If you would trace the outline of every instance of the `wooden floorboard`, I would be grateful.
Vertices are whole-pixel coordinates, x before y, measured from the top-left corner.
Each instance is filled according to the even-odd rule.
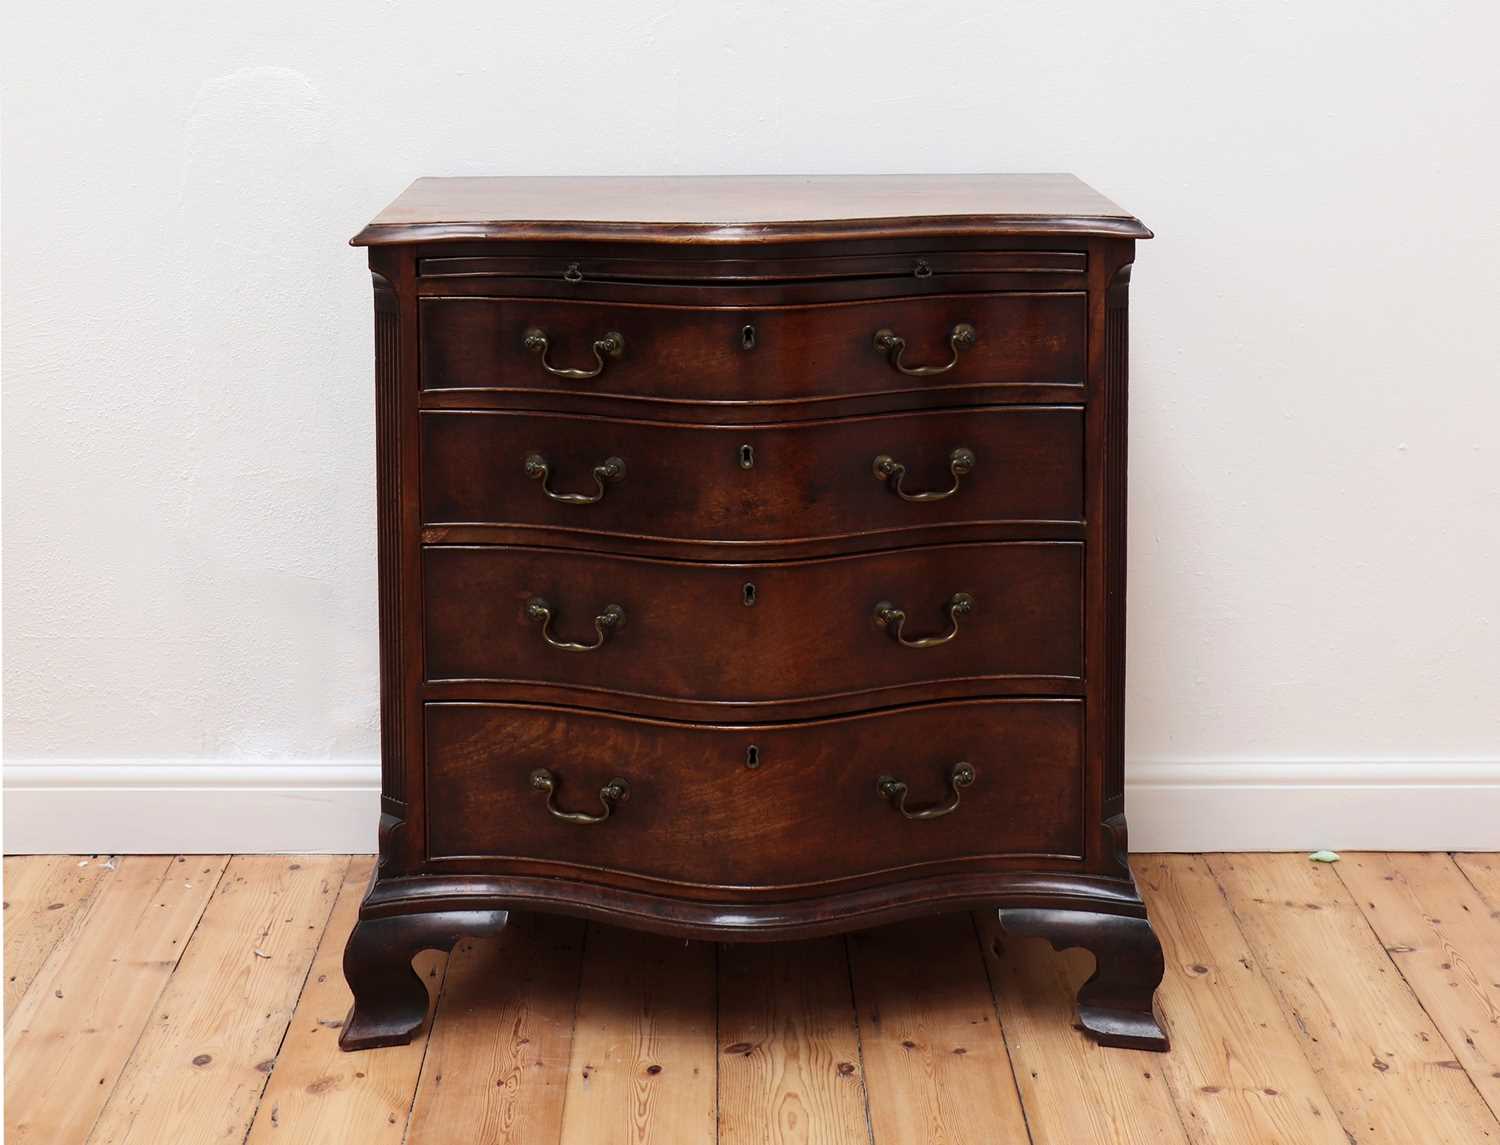
[[[1376,936],[1333,867],[1277,855],[1211,855],[1209,863],[1221,883],[1252,950],[1278,994],[1282,1008],[1301,1036],[1301,1046],[1351,1141],[1469,1145],[1500,1140],[1500,1129],[1456,1056]]]
[[[1026,1125],[996,1014],[981,951],[969,915],[957,914],[850,935],[848,945],[874,1140],[893,1143],[937,1141],[949,1145],[1004,1145],[1028,1141]]]
[[[1172,1041],[1172,1053],[1156,1058],[1181,1114],[1183,1126],[1194,1145],[1261,1145],[1275,1141],[1295,1145],[1347,1145],[1347,1138],[1256,955],[1246,941],[1216,879],[1201,855],[1133,855],[1132,868],[1163,946],[1167,970],[1158,998]],[[1306,861],[1283,855],[1282,861]]]
[[[163,1142],[242,1143],[246,1138],[350,860],[346,857],[241,856],[229,863],[125,1070],[87,1140],[93,1145],[158,1145]]]
[[[515,917],[498,937],[462,940],[452,954],[413,1109],[407,1145],[444,1145],[453,1140],[452,1126],[465,1125],[475,1141],[496,1145],[552,1145],[560,1139],[586,928],[577,920],[539,914]]]
[[[867,1145],[869,1138],[867,1103],[845,943],[840,937],[809,942],[720,946],[718,989],[718,1106],[719,1140],[723,1145]]]
[[[29,987],[38,970],[94,894],[103,875],[119,866],[114,857],[76,856],[17,856],[4,859],[4,1020],[8,1024],[16,1006]]]
[[[1185,1145],[1186,1139],[1166,1081],[1161,1055],[1137,1050],[1102,1049],[1075,1030],[1074,999],[1078,988],[1093,971],[1093,957],[1080,949],[1057,954],[1044,939],[1013,939],[1001,933],[996,912],[989,911],[975,917],[989,969],[991,985],[1032,1141],[1037,1145],[1073,1145],[1078,1142],[1106,1141],[1147,1145]]]
[[[1493,1112],[1500,1116],[1500,919],[1448,854],[1350,855],[1336,869],[1385,949]]]
[[[688,942],[589,924],[587,951],[580,982],[563,1114],[563,1145],[594,1145],[601,1142],[630,1142],[634,1145],[696,1145],[716,1139],[716,948],[712,943]]]
[[[1158,1004],[1174,1046],[1168,1055],[1098,1048],[1077,1029],[1072,1001],[1092,956],[1001,935],[992,912],[950,916],[805,944],[691,944],[543,915],[516,916],[503,934],[416,958],[432,997],[428,1021],[410,1045],[345,1055],[336,1046],[349,1001],[340,959],[373,864],[369,857],[25,857],[5,861],[6,1140],[54,1143],[188,1142],[551,1145],[621,1141],[745,1145],[885,1145],[1128,1142],[1144,1145],[1390,1145],[1500,1142],[1500,858],[1492,854],[1348,854],[1332,867],[1295,855],[1138,855],[1131,861],[1164,947],[1167,971]]]
[[[248,1140],[249,1145],[321,1145],[328,1142],[358,1141],[363,1145],[400,1145],[406,1133],[408,1117],[426,1046],[426,1029],[409,1045],[345,1055],[336,1043],[352,999],[341,969],[343,949],[354,922],[373,867],[373,858],[360,856],[351,862],[285,1037],[272,1063],[269,1082],[260,1100]],[[425,952],[414,962],[435,998],[441,987],[446,956],[437,952]]]
[[[227,857],[124,857],[100,888],[80,922],[39,971],[6,1031],[6,1138],[11,1141],[74,1142],[84,1141],[131,1063],[150,1059],[136,1052],[226,866]]]

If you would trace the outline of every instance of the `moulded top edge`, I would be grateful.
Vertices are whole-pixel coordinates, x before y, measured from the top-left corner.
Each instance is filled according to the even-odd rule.
[[[1152,234],[1140,221],[1072,175],[635,177],[471,177],[418,179],[350,241],[355,245],[486,240],[618,241],[716,244],[977,234],[1057,235],[1150,238]]]

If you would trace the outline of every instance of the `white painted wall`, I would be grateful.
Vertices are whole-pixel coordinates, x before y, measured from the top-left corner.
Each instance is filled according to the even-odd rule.
[[[370,300],[362,254],[343,241],[417,174],[1073,171],[1140,215],[1161,236],[1140,249],[1134,280],[1129,731],[1135,843],[1161,847],[1216,839],[1301,847],[1376,834],[1386,846],[1500,843],[1500,355],[1494,336],[1500,291],[1499,7],[1492,0],[1094,3],[665,3],[659,0],[563,6],[468,2],[54,3],[10,7],[3,36],[5,704],[12,846],[122,846],[83,807],[162,806],[162,784],[218,847],[350,845],[319,811],[290,842],[282,829],[323,798],[264,777],[304,774],[363,825],[377,744]],[[286,799],[225,795],[219,776],[254,775],[243,787]],[[1340,797],[1341,785],[1371,788],[1374,810]],[[1270,812],[1275,828],[1246,826],[1252,807]],[[132,790],[100,797],[101,774]]]

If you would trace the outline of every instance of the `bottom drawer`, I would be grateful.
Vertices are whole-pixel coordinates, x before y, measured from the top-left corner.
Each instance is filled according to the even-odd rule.
[[[475,858],[512,860],[541,872],[606,881],[655,882],[703,888],[786,890],[872,876],[918,876],[1018,855],[1077,856],[1082,853],[1083,702],[1075,699],[961,701],[888,712],[776,725],[718,726],[674,723],[538,706],[490,703],[432,703],[426,708],[428,856],[435,861]],[[623,791],[605,790],[618,779]]]

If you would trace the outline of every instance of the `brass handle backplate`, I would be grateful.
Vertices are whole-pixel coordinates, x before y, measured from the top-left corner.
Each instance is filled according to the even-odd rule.
[[[902,360],[907,341],[888,328],[880,329],[874,336],[874,346],[876,350],[886,356],[891,365],[902,374],[915,377],[922,377],[943,374],[953,369],[958,363],[960,351],[974,345],[977,340],[977,332],[974,326],[968,323],[958,323],[951,331],[948,339],[951,350],[951,358],[946,364],[935,366],[907,366]]]
[[[958,592],[951,597],[944,607],[950,622],[950,630],[940,635],[910,638],[904,635],[904,625],[907,613],[886,601],[879,602],[874,608],[874,621],[877,626],[883,628],[899,643],[909,648],[925,648],[943,644],[953,639],[958,633],[958,616],[972,613],[976,603],[974,597],[966,592]]]
[[[625,779],[615,777],[599,790],[599,799],[604,809],[602,814],[590,814],[582,812],[566,812],[555,806],[554,797],[558,781],[552,772],[544,768],[532,771],[529,777],[530,787],[546,793],[546,808],[553,817],[566,822],[580,824],[591,824],[602,823],[610,817],[617,803],[628,799],[629,789]]]
[[[606,483],[623,481],[625,474],[625,463],[620,457],[610,457],[592,469],[592,475],[598,490],[594,494],[554,492],[547,484],[550,472],[549,464],[542,454],[531,453],[524,460],[524,470],[528,478],[540,481],[543,492],[549,499],[566,504],[583,505],[596,503],[602,500],[606,491]]]
[[[928,820],[940,818],[954,812],[960,805],[961,789],[974,784],[977,770],[968,762],[960,761],[951,767],[948,778],[951,796],[946,802],[919,808],[909,808],[906,803],[908,783],[890,776],[881,776],[877,781],[877,791],[883,797],[889,800],[904,817],[911,820]]]
[[[625,619],[624,609],[617,604],[608,604],[594,619],[594,626],[599,639],[591,645],[555,639],[550,630],[553,614],[551,605],[541,597],[534,597],[527,602],[525,611],[528,619],[541,624],[543,638],[549,646],[571,652],[587,652],[599,649],[605,644],[611,631],[624,625]]]
[[[928,502],[946,499],[958,491],[962,477],[972,472],[976,463],[976,457],[973,451],[965,447],[957,447],[948,455],[949,469],[953,477],[953,485],[945,490],[914,493],[905,491],[903,481],[907,471],[906,466],[889,455],[883,454],[876,457],[873,463],[873,473],[876,479],[887,482],[892,491],[908,502]]]
[[[548,337],[542,329],[533,327],[525,331],[523,341],[524,349],[540,355],[543,368],[552,375],[571,380],[585,380],[595,378],[603,372],[607,358],[618,360],[624,353],[624,339],[620,333],[612,331],[593,342],[592,349],[597,365],[592,369],[561,368],[551,365],[547,359],[549,344]]]

